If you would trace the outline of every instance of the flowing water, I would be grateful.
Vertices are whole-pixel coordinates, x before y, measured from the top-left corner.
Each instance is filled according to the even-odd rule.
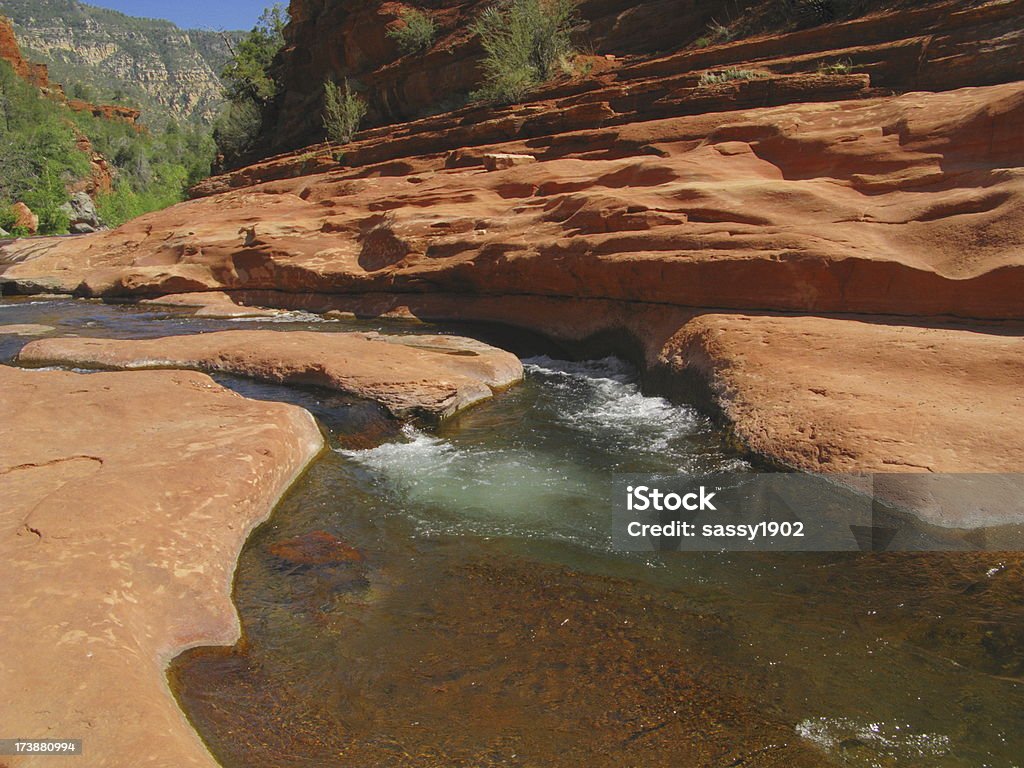
[[[1008,768],[1024,764],[1024,558],[1016,554],[763,555],[722,553],[625,555],[610,549],[610,476],[615,472],[744,471],[744,460],[723,450],[720,434],[699,412],[642,394],[634,371],[614,358],[574,364],[539,355],[526,358],[527,381],[431,431],[390,421],[375,405],[339,395],[218,377],[221,382],[251,397],[285,400],[309,407],[329,432],[331,447],[249,540],[240,559],[234,592],[245,635],[236,648],[191,650],[174,661],[169,678],[182,706],[216,757],[228,768],[275,766],[882,766]],[[237,321],[195,319],[187,313],[85,302],[0,300],[0,323],[43,323],[65,334],[138,338],[237,327]],[[294,313],[274,321],[248,321],[244,327],[305,328],[329,332],[354,328],[422,332],[422,326],[324,321]],[[0,358],[10,360],[26,339],[0,335]]]

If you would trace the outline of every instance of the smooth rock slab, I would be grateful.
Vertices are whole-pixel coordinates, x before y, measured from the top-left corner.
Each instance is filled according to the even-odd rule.
[[[231,583],[239,551],[252,528],[268,516],[275,502],[322,447],[322,437],[311,415],[295,406],[248,400],[219,386],[204,374],[188,371],[81,374],[56,371],[26,371],[0,365],[0,605],[0,719],[5,737],[83,739],[83,757],[70,759],[88,766],[217,766],[169,692],[164,670],[168,661],[190,646],[235,643],[240,631],[231,598]],[[0,764],[12,766],[51,766],[58,757],[3,757]]]
[[[702,380],[741,442],[754,453],[790,467],[812,472],[841,473],[1022,473],[1024,463],[1024,337],[953,329],[888,325],[840,319],[730,315],[704,315],[686,324],[663,350],[661,363],[674,372]],[[973,508],[956,501],[944,511],[931,504],[913,504],[913,511],[923,520],[947,527],[976,527],[1023,521],[1018,495],[1007,503],[991,497],[998,486],[991,483]],[[921,489],[905,487],[903,493],[921,494]]]
[[[144,340],[122,340],[62,338],[30,342],[19,355],[19,362],[32,365],[64,365],[118,369],[185,368],[241,375],[278,383],[320,386],[377,401],[396,417],[418,416],[438,420],[492,396],[493,391],[523,379],[522,363],[512,354],[471,339],[447,336],[385,336],[374,333],[326,333],[295,331],[242,330]]]

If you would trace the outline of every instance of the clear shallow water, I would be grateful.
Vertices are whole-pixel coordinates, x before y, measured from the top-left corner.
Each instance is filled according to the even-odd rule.
[[[576,363],[543,357],[526,358],[527,382],[502,396],[498,403],[448,423],[436,434],[406,425],[398,439],[367,450],[336,449],[341,455],[369,471],[379,494],[398,508],[406,509],[420,534],[467,534],[556,540],[606,550],[610,547],[607,511],[613,473],[659,471],[671,466],[694,472],[744,468],[744,461],[722,455],[717,436],[707,420],[692,410],[641,394],[636,371],[616,358]]]
[[[293,401],[311,409],[330,431],[333,447],[248,542],[239,565],[235,594],[246,637],[237,649],[198,649],[176,660],[170,675],[183,707],[225,766],[560,765],[1015,766],[1024,754],[1024,605],[1024,568],[1018,555],[755,556],[714,555],[621,556],[607,550],[608,483],[612,472],[736,469],[743,463],[722,450],[717,432],[697,412],[642,395],[628,366],[612,359],[581,364],[529,357],[527,382],[431,432],[400,427],[371,404],[322,392],[288,389],[224,377],[221,381],[250,396]],[[158,312],[77,302],[16,306],[0,301],[0,323],[40,322],[87,335],[147,336],[234,326],[230,321],[193,320],[181,312]],[[315,323],[318,329],[365,325]]]

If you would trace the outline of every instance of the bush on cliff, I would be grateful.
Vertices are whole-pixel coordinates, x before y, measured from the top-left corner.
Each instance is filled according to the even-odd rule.
[[[699,83],[702,86],[715,85],[733,81],[743,81],[757,79],[763,77],[763,73],[753,70],[747,70],[735,68],[729,68],[722,70],[705,72],[700,76]]]
[[[571,31],[576,19],[574,3],[570,0],[502,0],[485,10],[471,29],[479,36],[486,55],[482,64],[485,80],[483,87],[473,95],[478,98],[493,99],[505,102],[520,101],[529,89],[550,79],[558,67],[573,56]]]
[[[434,42],[437,30],[434,21],[427,14],[414,9],[401,13],[400,18],[403,24],[392,28],[388,31],[388,37],[394,39],[404,53],[411,54],[428,49]]]
[[[323,118],[328,140],[343,144],[349,143],[355,134],[367,111],[366,103],[351,91],[348,81],[345,81],[343,89],[328,79],[324,84],[325,96]]]

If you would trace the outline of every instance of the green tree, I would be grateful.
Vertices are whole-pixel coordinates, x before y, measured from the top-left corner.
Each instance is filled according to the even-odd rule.
[[[283,29],[287,22],[287,13],[282,4],[278,3],[264,10],[257,24],[246,37],[235,46],[231,58],[221,74],[227,98],[233,102],[247,100],[264,105],[277,94],[277,85],[270,73],[271,64],[284,43]]]
[[[258,138],[262,120],[259,106],[249,98],[230,102],[215,124],[213,135],[217,150],[229,162],[246,154],[254,145]]]
[[[258,138],[264,109],[278,93],[278,86],[271,73],[272,63],[284,43],[283,31],[288,19],[284,6],[279,3],[264,10],[257,25],[233,48],[231,57],[221,74],[228,103],[214,125],[214,139],[218,151],[228,163],[232,163],[246,154],[255,144]]]

